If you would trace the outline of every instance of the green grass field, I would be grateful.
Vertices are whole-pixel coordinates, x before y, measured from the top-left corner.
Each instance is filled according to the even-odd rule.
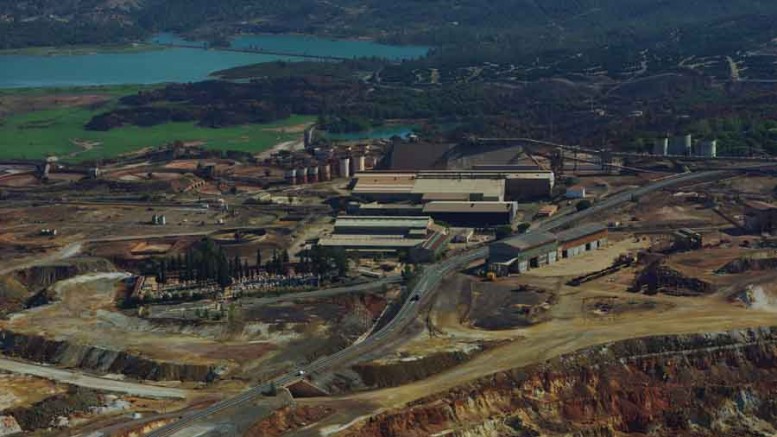
[[[105,132],[88,131],[82,127],[99,111],[82,108],[62,108],[45,110],[19,115],[10,116],[0,122],[0,158],[41,158],[51,155],[59,156],[66,160],[74,161],[110,157],[147,147],[153,147],[177,141],[203,141],[206,147],[215,150],[230,150],[254,153],[260,152],[280,142],[301,138],[301,133],[289,133],[279,132],[274,129],[312,123],[316,118],[304,116],[293,116],[283,121],[267,124],[258,124],[216,129],[199,127],[192,123],[172,123],[146,128],[132,126],[115,129]],[[76,143],[94,143],[94,148],[86,150]]]

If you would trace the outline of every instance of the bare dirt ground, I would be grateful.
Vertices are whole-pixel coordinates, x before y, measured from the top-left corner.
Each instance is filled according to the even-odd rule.
[[[424,330],[398,350],[407,353],[430,353],[456,345],[488,340],[506,342],[479,354],[472,360],[426,379],[399,387],[310,402],[332,406],[338,411],[310,429],[323,435],[333,434],[354,421],[362,420],[377,411],[399,407],[418,398],[449,389],[478,377],[535,363],[593,345],[644,336],[714,332],[750,327],[775,325],[777,306],[773,284],[776,274],[748,275],[734,275],[726,280],[726,289],[705,297],[648,296],[624,291],[636,271],[623,271],[620,284],[606,277],[579,287],[564,286],[561,278],[596,270],[609,264],[614,256],[625,250],[636,250],[644,245],[626,239],[601,252],[595,252],[563,264],[536,270],[529,274],[513,280],[551,289],[555,285],[560,299],[549,311],[549,321],[510,330],[486,331],[475,329],[462,323],[458,294],[466,284],[464,275],[444,283],[429,316],[438,334],[432,337]],[[752,283],[763,284],[764,292],[759,305],[747,305],[729,300],[730,289],[743,288]],[[718,264],[706,251],[677,255],[676,264],[690,267],[697,262],[697,273],[710,274],[710,269]],[[315,435],[312,431],[298,435]]]
[[[55,288],[60,300],[50,305],[33,309],[13,315],[9,321],[0,321],[0,327],[15,332],[68,340],[80,344],[91,345],[111,350],[127,350],[157,360],[188,363],[237,366],[239,360],[250,356],[257,360],[268,351],[265,343],[254,343],[219,341],[198,336],[196,329],[189,332],[178,332],[174,329],[165,329],[140,320],[134,320],[116,311],[114,301],[117,280],[121,278],[120,274],[96,274],[83,276],[58,283]]]
[[[48,380],[27,375],[0,373],[0,402],[0,411],[7,410],[12,408],[29,406],[41,400],[54,395],[65,392],[65,387]]]
[[[277,144],[271,148],[256,155],[257,159],[265,159],[269,158],[274,154],[281,151],[296,151],[304,149],[304,142],[300,140],[296,140],[292,141],[288,141]],[[304,126],[302,130],[304,132]]]

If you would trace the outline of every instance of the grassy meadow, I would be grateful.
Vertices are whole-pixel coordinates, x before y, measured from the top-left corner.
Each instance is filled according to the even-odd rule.
[[[6,108],[5,116],[0,119],[0,158],[42,158],[53,154],[66,160],[75,161],[111,157],[148,147],[154,147],[180,140],[186,142],[202,142],[206,148],[217,150],[230,150],[254,153],[260,152],[280,142],[301,138],[300,126],[313,122],[315,117],[296,116],[277,122],[265,124],[255,124],[216,129],[201,127],[189,122],[169,123],[151,127],[127,126],[103,132],[85,130],[84,126],[92,117],[106,110],[113,102],[103,103],[97,108],[90,106],[70,106],[61,104],[67,99],[62,98],[36,108],[14,112],[12,108]],[[138,87],[123,86],[119,87],[52,90],[26,90],[0,93],[0,100],[17,102],[20,108],[22,103],[48,95],[60,96],[65,95],[93,94],[111,98],[136,92]]]

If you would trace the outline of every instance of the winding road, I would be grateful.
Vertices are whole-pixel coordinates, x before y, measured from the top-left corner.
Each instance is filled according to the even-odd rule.
[[[408,299],[393,319],[382,329],[363,342],[355,344],[332,355],[320,359],[306,366],[243,392],[236,396],[213,405],[202,410],[183,415],[179,420],[148,435],[155,437],[171,436],[201,420],[224,411],[250,402],[277,387],[286,385],[301,379],[306,375],[332,370],[385,344],[404,329],[417,317],[420,307],[433,296],[439,283],[446,274],[461,269],[475,261],[487,257],[488,247],[483,247],[450,258],[426,267],[412,292],[419,299]],[[597,203],[589,209],[564,216],[552,218],[541,223],[529,232],[553,231],[572,225],[580,221],[628,202],[635,198],[672,186],[686,183],[719,178],[729,171],[707,171],[703,172],[678,174],[630,191],[614,195]]]

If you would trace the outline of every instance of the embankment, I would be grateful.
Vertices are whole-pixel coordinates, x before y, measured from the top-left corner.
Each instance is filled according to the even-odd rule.
[[[473,358],[481,349],[476,347],[475,350],[465,351],[455,351],[441,352],[421,357],[411,357],[388,362],[379,361],[353,365],[351,369],[358,374],[365,387],[371,389],[393,387],[424,379],[459,365]]]
[[[114,351],[91,346],[78,345],[64,341],[59,341],[33,335],[20,334],[0,329],[0,353],[12,357],[70,368],[76,368],[104,374],[122,374],[136,379],[160,381],[188,381],[209,382],[214,380],[217,376],[214,368],[210,366],[156,361],[121,351]]]

